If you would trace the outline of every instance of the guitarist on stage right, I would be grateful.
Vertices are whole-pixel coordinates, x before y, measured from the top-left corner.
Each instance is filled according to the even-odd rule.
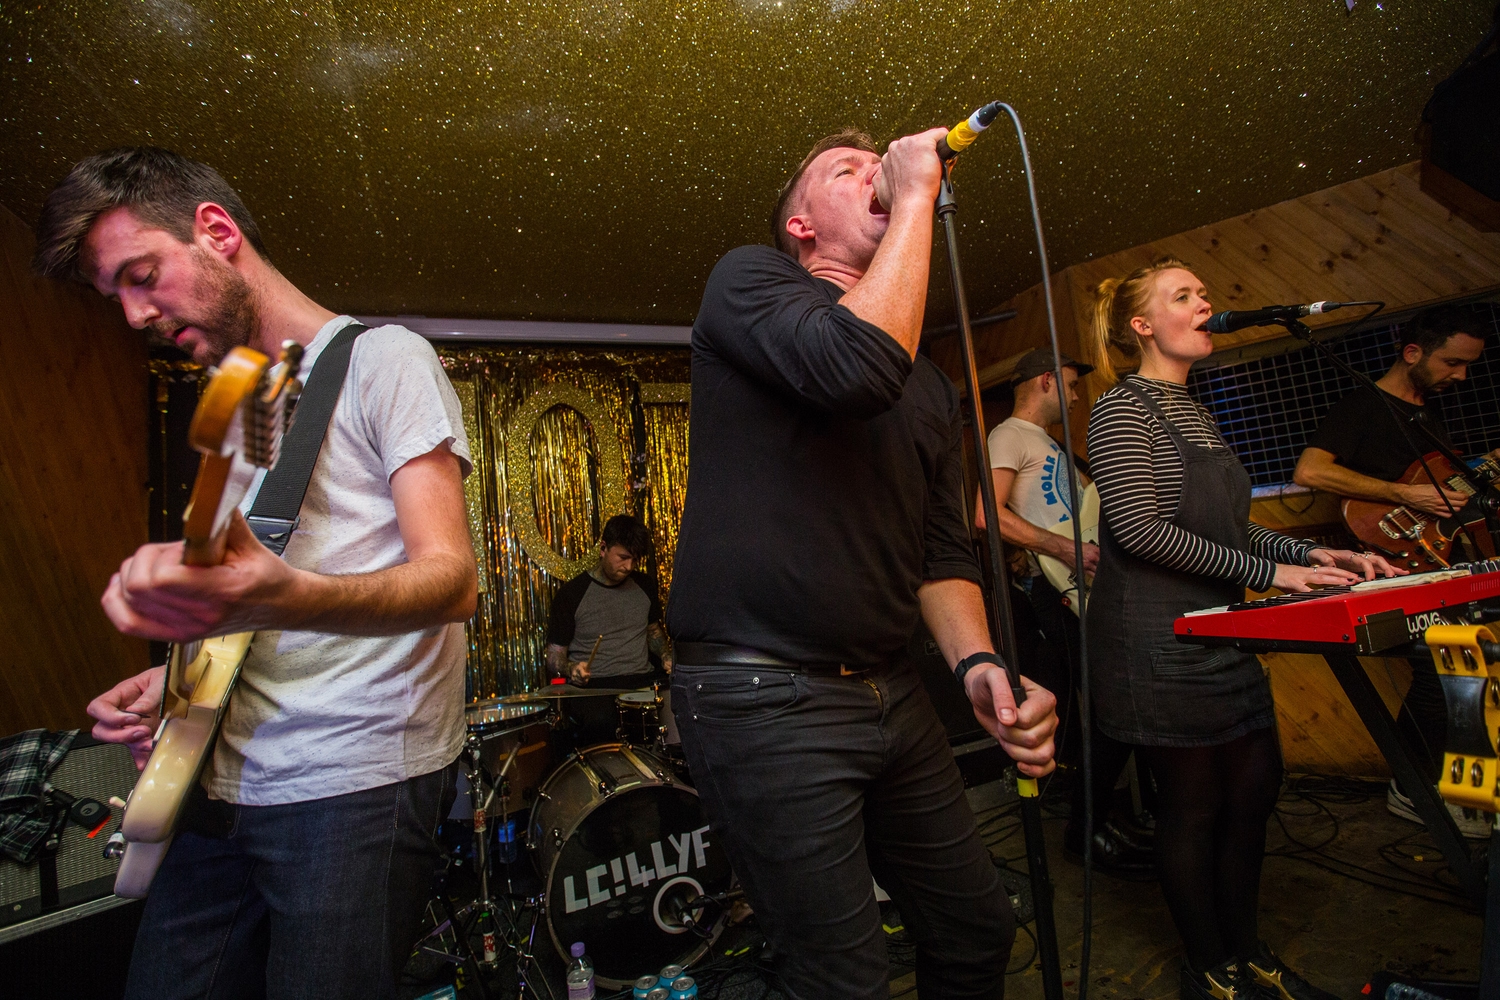
[[[1387,396],[1384,401],[1365,388],[1357,388],[1339,401],[1328,413],[1300,457],[1293,476],[1296,484],[1352,498],[1408,506],[1432,515],[1449,516],[1449,502],[1455,512],[1470,501],[1464,493],[1428,484],[1404,484],[1397,482],[1417,459],[1435,449],[1391,414],[1390,406],[1403,417],[1425,410],[1429,427],[1451,446],[1441,413],[1432,396],[1465,379],[1468,365],[1478,360],[1484,349],[1486,333],[1493,326],[1488,305],[1440,306],[1423,312],[1400,330],[1400,355],[1387,373],[1374,383]],[[1410,743],[1428,753],[1434,782],[1442,764],[1447,722],[1446,704],[1435,668],[1428,661],[1413,661],[1413,678],[1397,722]],[[1387,799],[1389,812],[1414,822],[1421,822],[1409,799],[1392,780]],[[1488,824],[1481,818],[1467,819],[1461,809],[1448,805],[1463,835],[1481,840],[1489,836]]]

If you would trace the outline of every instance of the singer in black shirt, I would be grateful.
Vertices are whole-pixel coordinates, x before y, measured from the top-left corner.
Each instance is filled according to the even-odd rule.
[[[709,280],[694,328],[689,484],[667,615],[677,652],[672,702],[687,759],[705,809],[773,947],[783,991],[800,998],[888,998],[885,948],[871,876],[892,896],[917,944],[918,990],[934,996],[1000,998],[1014,928],[1010,907],[974,822],[947,739],[904,648],[920,614],[964,686],[979,719],[1031,776],[1051,770],[1055,698],[1034,684],[1018,710],[990,641],[967,530],[961,482],[961,424],[955,387],[917,349],[924,306],[939,167],[936,130],[894,141],[882,161],[867,136],[848,131],[819,142],[784,188],[772,224],[779,248],[741,247],[723,257]],[[888,193],[889,214],[874,199],[877,179]]]

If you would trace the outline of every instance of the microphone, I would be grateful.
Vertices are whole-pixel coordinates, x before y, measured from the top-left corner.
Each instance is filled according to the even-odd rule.
[[[1211,316],[1206,325],[1207,331],[1213,334],[1229,333],[1248,327],[1275,325],[1287,320],[1295,320],[1305,316],[1326,313],[1343,307],[1347,303],[1330,301],[1321,301],[1304,305],[1286,305],[1270,306],[1255,310],[1234,311],[1230,310],[1222,311]]]
[[[1003,102],[996,101],[982,107],[950,129],[946,135],[937,141],[936,150],[940,158],[945,161],[951,160],[975,141],[980,133],[987,129],[1000,112]],[[874,184],[875,198],[887,212],[891,206],[890,192],[885,188],[883,175],[878,175]]]
[[[973,114],[950,129],[947,135],[938,141],[937,150],[939,157],[944,160],[951,160],[975,141],[980,133],[987,129],[1000,112],[1002,102],[994,101],[976,110]]]

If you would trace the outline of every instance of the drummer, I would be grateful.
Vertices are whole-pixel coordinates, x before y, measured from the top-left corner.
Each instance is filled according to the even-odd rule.
[[[552,604],[547,633],[546,661],[550,676],[565,678],[569,684],[615,689],[648,687],[672,670],[672,648],[664,627],[656,580],[635,568],[654,551],[651,530],[633,516],[620,514],[608,520],[603,529],[598,562],[562,586]],[[615,741],[617,721],[613,699],[582,698],[565,701],[566,718],[558,738],[571,749]]]

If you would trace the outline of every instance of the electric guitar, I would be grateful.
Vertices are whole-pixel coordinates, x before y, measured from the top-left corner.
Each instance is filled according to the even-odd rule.
[[[1063,562],[1048,555],[1036,554],[1037,561],[1046,579],[1062,596],[1064,605],[1076,615],[1080,613],[1076,573]],[[1100,503],[1098,490],[1091,481],[1083,490],[1079,500],[1080,508],[1077,518],[1081,528],[1084,543],[1097,543]],[[1073,532],[1073,521],[1069,520],[1055,525],[1048,530],[1071,541]]]
[[[1440,516],[1406,506],[1350,498],[1342,501],[1341,512],[1347,527],[1361,542],[1384,555],[1395,565],[1417,572],[1446,568],[1455,539],[1461,528],[1470,529],[1484,558],[1493,558],[1495,551],[1482,514],[1470,514],[1460,509],[1460,517]],[[1475,490],[1440,453],[1433,452],[1411,465],[1397,482],[1404,485],[1430,484],[1422,461],[1445,488],[1472,496]],[[1500,463],[1487,457],[1473,469],[1487,481],[1494,482],[1500,475]]]
[[[172,839],[184,803],[200,777],[254,633],[247,632],[171,646],[165,673],[158,730],[151,755],[127,801],[121,825],[107,853],[122,857],[114,886],[117,897],[144,898]],[[302,355],[301,346],[289,340],[282,347],[280,372],[272,377],[270,361],[264,354],[244,347],[234,348],[211,374],[191,421],[189,442],[202,455],[190,502],[184,514],[184,563],[195,566],[215,566],[223,561],[231,518],[258,469],[273,466],[300,386],[296,378]]]

